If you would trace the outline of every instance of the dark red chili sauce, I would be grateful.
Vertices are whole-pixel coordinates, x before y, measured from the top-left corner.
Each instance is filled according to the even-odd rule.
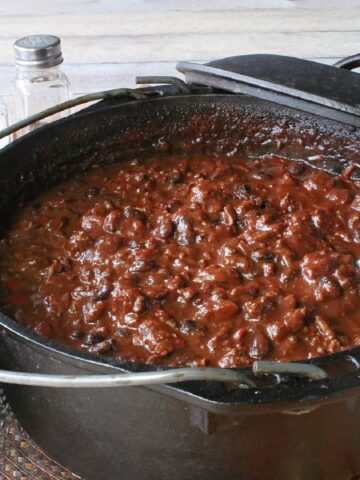
[[[138,362],[173,365],[236,367],[248,365],[255,359],[296,360],[311,358],[360,345],[359,259],[360,255],[360,195],[355,182],[312,169],[302,163],[274,156],[266,156],[258,159],[194,156],[131,161],[103,168],[98,166],[44,194],[22,210],[0,245],[1,308],[27,327],[44,336],[85,351]]]

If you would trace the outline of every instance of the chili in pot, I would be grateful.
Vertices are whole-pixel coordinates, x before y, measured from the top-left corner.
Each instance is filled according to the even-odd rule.
[[[360,255],[360,198],[357,182],[316,170],[302,162],[268,154],[259,158],[203,155],[163,157],[138,158],[112,166],[96,166],[42,195],[18,213],[12,226],[0,244],[1,309],[39,334],[84,351],[142,363],[182,366],[242,367],[262,358],[283,361],[308,359],[360,345],[359,271],[356,263]]]

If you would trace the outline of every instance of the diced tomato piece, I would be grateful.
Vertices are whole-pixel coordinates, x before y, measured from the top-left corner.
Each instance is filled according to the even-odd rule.
[[[26,295],[18,294],[10,294],[7,298],[7,302],[14,305],[23,305],[27,303],[28,302],[28,298]]]
[[[19,288],[20,284],[20,280],[13,278],[14,279],[9,279],[5,280],[2,282],[5,287],[11,290],[15,290]]]

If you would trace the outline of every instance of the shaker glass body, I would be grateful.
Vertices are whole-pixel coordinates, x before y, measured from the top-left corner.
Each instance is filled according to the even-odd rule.
[[[66,76],[61,70],[60,66],[36,69],[17,66],[17,74],[13,86],[13,93],[15,112],[15,121],[26,118],[33,114],[65,101],[69,99],[71,95],[69,82]],[[69,113],[65,111],[43,120],[36,125],[31,126],[31,129],[41,125],[60,118]]]

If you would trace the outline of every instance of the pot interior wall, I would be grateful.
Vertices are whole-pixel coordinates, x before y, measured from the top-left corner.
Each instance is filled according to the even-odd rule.
[[[164,155],[171,153],[181,154],[204,153],[234,155],[240,154],[259,155],[271,152],[290,157],[305,159],[316,167],[339,174],[350,165],[360,166],[360,134],[352,128],[295,111],[245,97],[229,95],[198,95],[165,98],[116,104],[109,107],[90,110],[40,129],[14,143],[0,153],[0,215],[3,228],[11,218],[15,205],[19,207],[30,198],[45,190],[55,183],[63,180],[95,163],[112,163],[127,158],[153,154]],[[352,175],[360,178],[359,172],[356,167]]]

